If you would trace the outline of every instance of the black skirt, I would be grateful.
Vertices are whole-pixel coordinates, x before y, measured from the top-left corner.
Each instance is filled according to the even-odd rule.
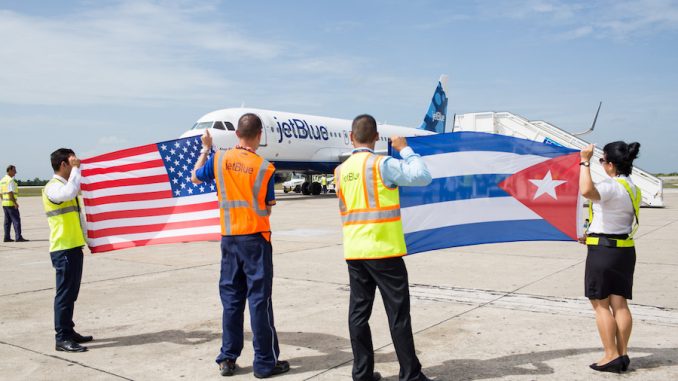
[[[633,276],[635,267],[636,257],[635,247],[617,247],[595,246],[589,245],[586,262],[585,275],[585,296],[590,299],[604,299],[608,297],[612,294],[621,296],[627,299],[632,299]]]

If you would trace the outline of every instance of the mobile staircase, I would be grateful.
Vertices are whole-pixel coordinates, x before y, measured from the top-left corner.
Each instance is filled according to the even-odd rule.
[[[482,112],[455,115],[452,132],[465,131],[471,131],[491,133],[522,138],[581,150],[589,144],[580,138],[544,121],[530,121],[520,116],[507,112]],[[641,188],[643,205],[651,207],[664,207],[663,196],[663,183],[661,179],[639,168],[634,166],[631,176],[633,183]],[[603,180],[606,175],[598,160],[603,156],[602,149],[596,147],[591,165],[592,178],[595,182]]]

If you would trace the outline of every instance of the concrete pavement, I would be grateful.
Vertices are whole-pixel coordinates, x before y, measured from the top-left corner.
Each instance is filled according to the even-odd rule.
[[[638,259],[631,308],[635,321],[630,346],[631,370],[622,375],[596,373],[587,366],[601,357],[602,351],[590,305],[583,295],[585,248],[573,242],[531,242],[472,246],[419,254],[406,258],[410,278],[414,340],[427,376],[440,380],[588,380],[593,379],[678,380],[678,217],[678,193],[665,194],[665,209],[642,209],[637,242]],[[38,197],[22,198],[21,209],[24,234],[31,243],[0,243],[0,380],[50,380],[70,378],[88,380],[221,380],[214,362],[221,340],[221,309],[217,287],[219,272],[219,244],[214,242],[161,245],[86,256],[82,288],[75,312],[76,330],[96,336],[86,353],[68,354],[54,351],[53,320],[54,274],[48,254],[48,228]],[[275,276],[273,303],[283,359],[291,361],[291,372],[275,378],[283,380],[350,380],[352,358],[347,326],[348,276],[342,256],[340,224],[335,196],[306,197],[280,194],[272,217]],[[376,353],[376,369],[388,380],[397,380],[398,368],[381,301],[376,302],[371,322]],[[253,380],[251,334],[246,322],[246,341],[235,380]]]

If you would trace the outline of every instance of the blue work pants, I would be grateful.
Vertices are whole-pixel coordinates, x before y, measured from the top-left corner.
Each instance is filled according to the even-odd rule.
[[[253,337],[254,356],[253,369],[256,374],[267,375],[272,372],[279,355],[279,345],[274,323],[271,297],[273,276],[272,245],[260,233],[247,235],[223,236],[221,243],[222,260],[219,286],[220,296],[223,307],[223,329],[221,350],[216,360],[217,364],[227,359],[235,361],[240,355],[243,347],[243,325],[245,305],[248,301]]]
[[[21,229],[21,225],[20,214],[19,209],[15,207],[3,206],[4,218],[4,239],[10,239],[10,228],[12,224],[14,226],[15,236],[15,240],[22,237]]]
[[[56,335],[55,334],[56,341],[62,341],[72,339],[75,332],[73,319],[74,309],[74,305],[77,299],[79,293],[82,275],[83,265],[83,252],[81,247],[51,252],[50,253],[53,266],[56,271],[56,293],[54,301],[54,320]]]

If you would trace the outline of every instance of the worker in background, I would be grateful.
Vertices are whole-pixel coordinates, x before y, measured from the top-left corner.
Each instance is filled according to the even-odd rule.
[[[327,187],[327,178],[326,174],[323,174],[321,178],[322,191],[324,195],[325,194],[326,194],[328,190]]]
[[[0,181],[0,188],[2,199],[2,203],[4,215],[4,242],[13,242],[10,236],[10,228],[12,224],[14,227],[16,242],[24,242],[29,241],[22,236],[21,227],[21,223],[18,200],[19,190],[18,183],[14,178],[16,174],[16,167],[10,164],[7,168],[7,174]]]
[[[353,381],[373,381],[381,379],[381,375],[374,371],[374,355],[369,321],[377,286],[382,297],[388,318],[391,335],[400,366],[399,379],[403,381],[424,381],[429,379],[420,371],[422,367],[416,355],[411,326],[409,289],[407,270],[402,257],[407,254],[400,214],[398,186],[425,186],[431,182],[431,176],[424,162],[407,144],[404,137],[392,137],[392,146],[404,160],[374,155],[374,149],[379,136],[375,119],[369,115],[360,115],[353,120],[350,136],[354,149],[351,156],[334,171],[343,227],[343,240],[344,254],[348,267],[350,285],[349,328],[354,361],[352,371]]]
[[[56,271],[56,295],[54,301],[54,317],[56,336],[56,351],[83,352],[88,349],[80,343],[92,341],[94,337],[81,335],[74,330],[75,325],[73,321],[74,305],[79,293],[83,267],[83,252],[82,247],[86,244],[81,222],[80,207],[78,199],[81,178],[79,166],[80,161],[71,149],[61,148],[51,153],[51,164],[54,171],[54,176],[46,185],[43,191],[42,198],[44,209],[46,213],[50,230],[50,253],[52,264]]]
[[[236,361],[243,347],[243,321],[246,299],[249,304],[254,350],[253,375],[258,378],[264,378],[289,371],[289,362],[279,360],[279,345],[274,323],[271,297],[272,293],[273,271],[271,236],[269,217],[275,201],[274,184],[274,166],[256,153],[260,143],[263,124],[257,115],[248,112],[239,119],[236,132],[239,142],[235,148],[225,151],[218,151],[207,159],[212,147],[212,138],[207,129],[201,138],[203,147],[192,175],[192,181],[196,184],[216,179],[222,233],[221,250],[221,272],[219,288],[223,311],[222,347],[216,359],[222,376],[231,376],[237,371]]]

